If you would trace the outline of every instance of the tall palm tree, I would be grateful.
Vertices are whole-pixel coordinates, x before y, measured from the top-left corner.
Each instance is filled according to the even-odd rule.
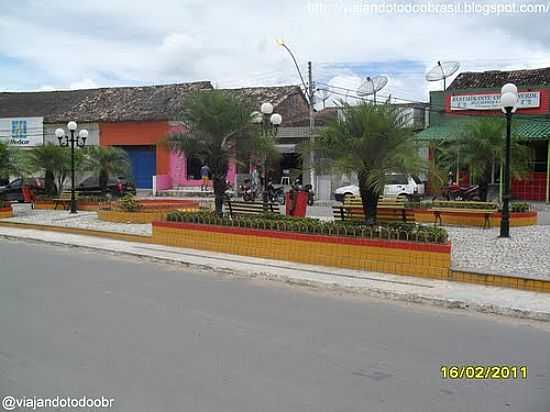
[[[491,177],[495,162],[502,164],[504,160],[505,150],[505,122],[501,119],[487,117],[475,120],[465,125],[462,136],[455,143],[460,150],[462,162],[469,167],[471,173],[475,174],[478,183],[480,187],[480,197],[482,201],[486,201]],[[524,176],[528,170],[531,153],[527,146],[519,142],[518,137],[512,134],[512,141],[511,152],[512,156],[511,169],[514,176],[519,177]]]
[[[86,151],[86,155],[83,162],[83,169],[87,171],[94,171],[98,172],[99,182],[100,189],[105,192],[107,189],[109,178],[115,175],[122,175],[126,177],[131,177],[131,162],[127,152],[122,149],[113,147],[89,146]]]
[[[261,137],[256,127],[251,121],[251,114],[254,108],[251,102],[243,99],[230,92],[218,90],[208,90],[194,93],[185,99],[185,109],[179,117],[186,130],[171,133],[167,141],[171,149],[188,157],[194,157],[199,159],[208,166],[212,175],[216,210],[218,214],[222,214],[228,167],[231,158],[244,162],[248,161],[252,154],[261,155],[267,152],[272,152],[273,144],[267,139]]]
[[[366,224],[372,224],[376,222],[376,213],[379,196],[383,194],[386,177],[389,173],[396,172],[406,173],[417,172],[421,167],[423,163],[418,153],[418,149],[413,130],[407,127],[409,119],[401,109],[388,103],[380,105],[365,103],[353,106],[341,101],[341,115],[338,120],[334,121],[321,131],[320,136],[316,141],[315,145],[323,156],[333,160],[334,167],[339,171],[347,174],[355,172],[358,178]]]
[[[18,147],[11,146],[4,142],[0,142],[0,181],[8,180],[10,176],[20,176],[26,174],[25,161],[24,163],[23,154],[20,148]]]
[[[71,172],[71,159],[70,150],[52,143],[48,143],[42,146],[38,146],[26,152],[26,159],[27,169],[31,172],[44,172],[46,179],[46,189],[49,195],[54,195],[63,191],[64,184]],[[81,168],[83,155],[78,149],[75,153],[75,169],[78,170]]]

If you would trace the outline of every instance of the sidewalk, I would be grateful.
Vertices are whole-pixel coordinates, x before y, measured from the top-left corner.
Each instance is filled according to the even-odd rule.
[[[550,321],[550,294],[538,293],[505,288],[489,287],[462,283],[432,280],[410,277],[297,264],[293,263],[207,252],[203,251],[106,239],[96,237],[8,227],[0,227],[0,238],[40,242],[58,245],[75,246],[115,255],[129,255],[160,262],[173,263],[195,268],[218,271],[238,276],[256,277],[296,284],[340,290],[407,302],[426,303],[449,308],[455,308],[502,315],[520,318]]]

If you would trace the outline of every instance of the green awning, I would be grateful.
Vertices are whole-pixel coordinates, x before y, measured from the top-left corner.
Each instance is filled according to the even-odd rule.
[[[458,138],[462,133],[464,125],[473,118],[439,120],[437,124],[431,126],[417,133],[417,138],[422,141],[445,140],[452,140]],[[550,119],[537,118],[532,120],[520,119],[513,119],[513,133],[525,140],[550,140]]]

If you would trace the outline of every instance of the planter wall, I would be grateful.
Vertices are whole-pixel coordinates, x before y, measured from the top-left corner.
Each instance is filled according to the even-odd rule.
[[[10,206],[8,207],[0,208],[0,219],[8,218],[13,216],[13,214],[12,207]]]
[[[168,211],[155,211],[133,212],[116,211],[102,210],[98,210],[97,213],[98,219],[111,222],[118,223],[148,224],[157,221],[164,220]]]
[[[153,222],[153,242],[159,244],[249,256],[344,268],[444,279],[448,279],[451,259],[451,244],[427,244],[402,241],[376,240],[284,232],[187,223]]]
[[[441,213],[441,220],[443,225],[454,225],[463,226],[484,227],[485,217],[484,213],[466,212],[451,212],[447,213],[443,211]],[[537,212],[518,212],[510,214],[510,226],[520,226],[537,225]],[[429,209],[418,209],[414,210],[416,223],[435,223],[435,213]],[[500,212],[495,212],[489,217],[490,227],[499,227],[501,216]]]

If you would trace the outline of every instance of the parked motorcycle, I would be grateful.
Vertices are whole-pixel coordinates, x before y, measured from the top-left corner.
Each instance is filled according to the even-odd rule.
[[[244,201],[250,202],[254,202],[257,196],[257,192],[256,188],[252,185],[252,183],[250,179],[245,179],[245,181],[240,185],[240,189],[241,197],[242,195]]]
[[[478,201],[481,199],[480,194],[479,185],[471,185],[463,187],[456,184],[450,184],[444,191],[443,195],[447,200],[458,201]]]
[[[283,185],[275,187],[272,182],[273,181],[269,180],[267,189],[268,191],[268,198],[271,203],[277,203],[281,205],[285,205],[285,194]]]
[[[312,189],[312,185],[310,184],[308,184],[304,186],[303,190],[307,192],[308,193],[307,204],[307,205],[311,206],[314,204],[314,200],[315,194],[313,190]]]

